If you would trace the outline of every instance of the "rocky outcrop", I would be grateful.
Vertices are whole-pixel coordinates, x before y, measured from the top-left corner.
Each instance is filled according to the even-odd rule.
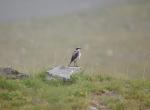
[[[48,73],[47,77],[45,78],[48,80],[50,80],[56,78],[60,78],[64,80],[69,80],[72,74],[73,74],[77,73],[81,71],[80,67],[70,67],[60,66],[56,66],[58,67],[54,67],[54,68],[47,71]]]
[[[21,73],[16,70],[9,67],[3,68],[0,67],[0,75],[6,77],[10,79],[24,79],[29,77],[29,74],[23,73]]]

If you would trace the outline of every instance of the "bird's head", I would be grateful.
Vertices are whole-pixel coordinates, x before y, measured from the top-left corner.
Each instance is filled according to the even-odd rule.
[[[76,48],[76,50],[80,50],[82,48]]]

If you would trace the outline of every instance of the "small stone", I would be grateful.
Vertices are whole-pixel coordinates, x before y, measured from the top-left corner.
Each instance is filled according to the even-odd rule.
[[[0,75],[3,76],[4,76],[9,79],[24,79],[29,77],[29,75],[25,73],[21,73],[14,69],[8,67],[4,68],[1,68],[0,66]]]

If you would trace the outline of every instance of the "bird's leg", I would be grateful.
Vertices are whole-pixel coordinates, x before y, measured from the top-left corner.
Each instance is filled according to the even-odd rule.
[[[75,60],[74,62],[74,68],[75,66]]]
[[[77,62],[76,64],[77,61],[74,61],[74,67],[78,66],[77,65]]]
[[[76,63],[76,67],[78,67],[77,61]]]
[[[76,60],[75,63],[75,67],[78,67],[77,62]]]

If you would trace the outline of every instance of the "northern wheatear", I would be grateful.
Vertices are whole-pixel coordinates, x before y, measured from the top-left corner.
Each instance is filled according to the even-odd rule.
[[[69,64],[69,67],[73,61],[74,62],[74,66],[78,67],[77,66],[77,61],[80,59],[81,55],[80,49],[82,48],[76,48],[72,55],[71,60]]]

